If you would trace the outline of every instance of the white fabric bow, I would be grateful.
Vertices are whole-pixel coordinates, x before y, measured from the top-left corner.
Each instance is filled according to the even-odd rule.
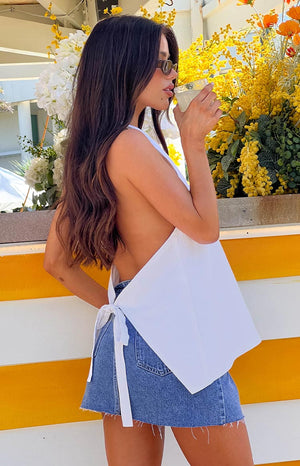
[[[88,382],[91,382],[93,373],[93,356],[95,345],[101,329],[107,322],[112,312],[114,315],[113,327],[114,339],[114,346],[116,366],[116,371],[118,388],[120,400],[120,405],[122,421],[124,427],[132,427],[133,425],[132,415],[129,394],[127,382],[126,371],[123,349],[124,345],[128,346],[129,336],[125,316],[120,308],[114,304],[106,304],[101,307],[97,315],[94,331],[94,336],[93,349],[90,368],[88,378]]]

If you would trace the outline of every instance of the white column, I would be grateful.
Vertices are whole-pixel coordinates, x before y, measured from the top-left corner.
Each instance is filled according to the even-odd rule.
[[[31,140],[32,140],[32,131],[31,118],[30,105],[30,101],[23,101],[18,104],[18,112],[19,132],[19,136],[23,137],[25,136]],[[30,158],[30,154],[22,149],[21,150],[21,160],[24,161],[29,158]]]
[[[195,41],[202,33],[204,36],[203,17],[202,8],[203,0],[191,0],[191,7],[190,11],[191,17],[191,29],[192,41]]]

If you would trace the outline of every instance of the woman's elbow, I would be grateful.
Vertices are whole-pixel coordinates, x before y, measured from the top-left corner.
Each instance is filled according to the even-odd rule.
[[[61,261],[61,259],[53,257],[53,256],[45,254],[43,265],[44,270],[55,278],[57,278],[63,275],[65,269],[68,268],[67,263],[66,265],[65,261]]]
[[[205,231],[200,231],[198,236],[196,239],[197,242],[201,244],[209,244],[214,243],[219,240],[219,234],[220,236],[219,228],[212,228]]]
[[[210,243],[214,243],[218,241],[219,240],[219,236],[220,236],[219,230],[215,232],[211,234],[211,235],[208,242]]]
[[[57,275],[56,274],[56,270],[57,264],[56,265],[54,260],[53,262],[53,259],[46,255],[45,255],[43,263],[43,267],[46,272],[53,276]]]

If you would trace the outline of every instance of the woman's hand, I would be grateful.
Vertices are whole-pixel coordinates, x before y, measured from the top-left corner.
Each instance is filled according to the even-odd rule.
[[[222,114],[222,112],[219,108],[221,104],[213,90],[213,84],[211,83],[203,88],[198,95],[194,98],[185,112],[181,112],[178,105],[174,109],[174,116],[179,129],[181,138],[183,145],[186,143],[197,146],[204,143],[204,140],[207,134],[214,128]]]

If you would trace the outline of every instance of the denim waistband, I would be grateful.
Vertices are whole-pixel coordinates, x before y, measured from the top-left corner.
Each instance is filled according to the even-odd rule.
[[[132,280],[124,280],[117,284],[114,288],[115,292],[119,291],[119,292],[125,288],[129,283]]]

